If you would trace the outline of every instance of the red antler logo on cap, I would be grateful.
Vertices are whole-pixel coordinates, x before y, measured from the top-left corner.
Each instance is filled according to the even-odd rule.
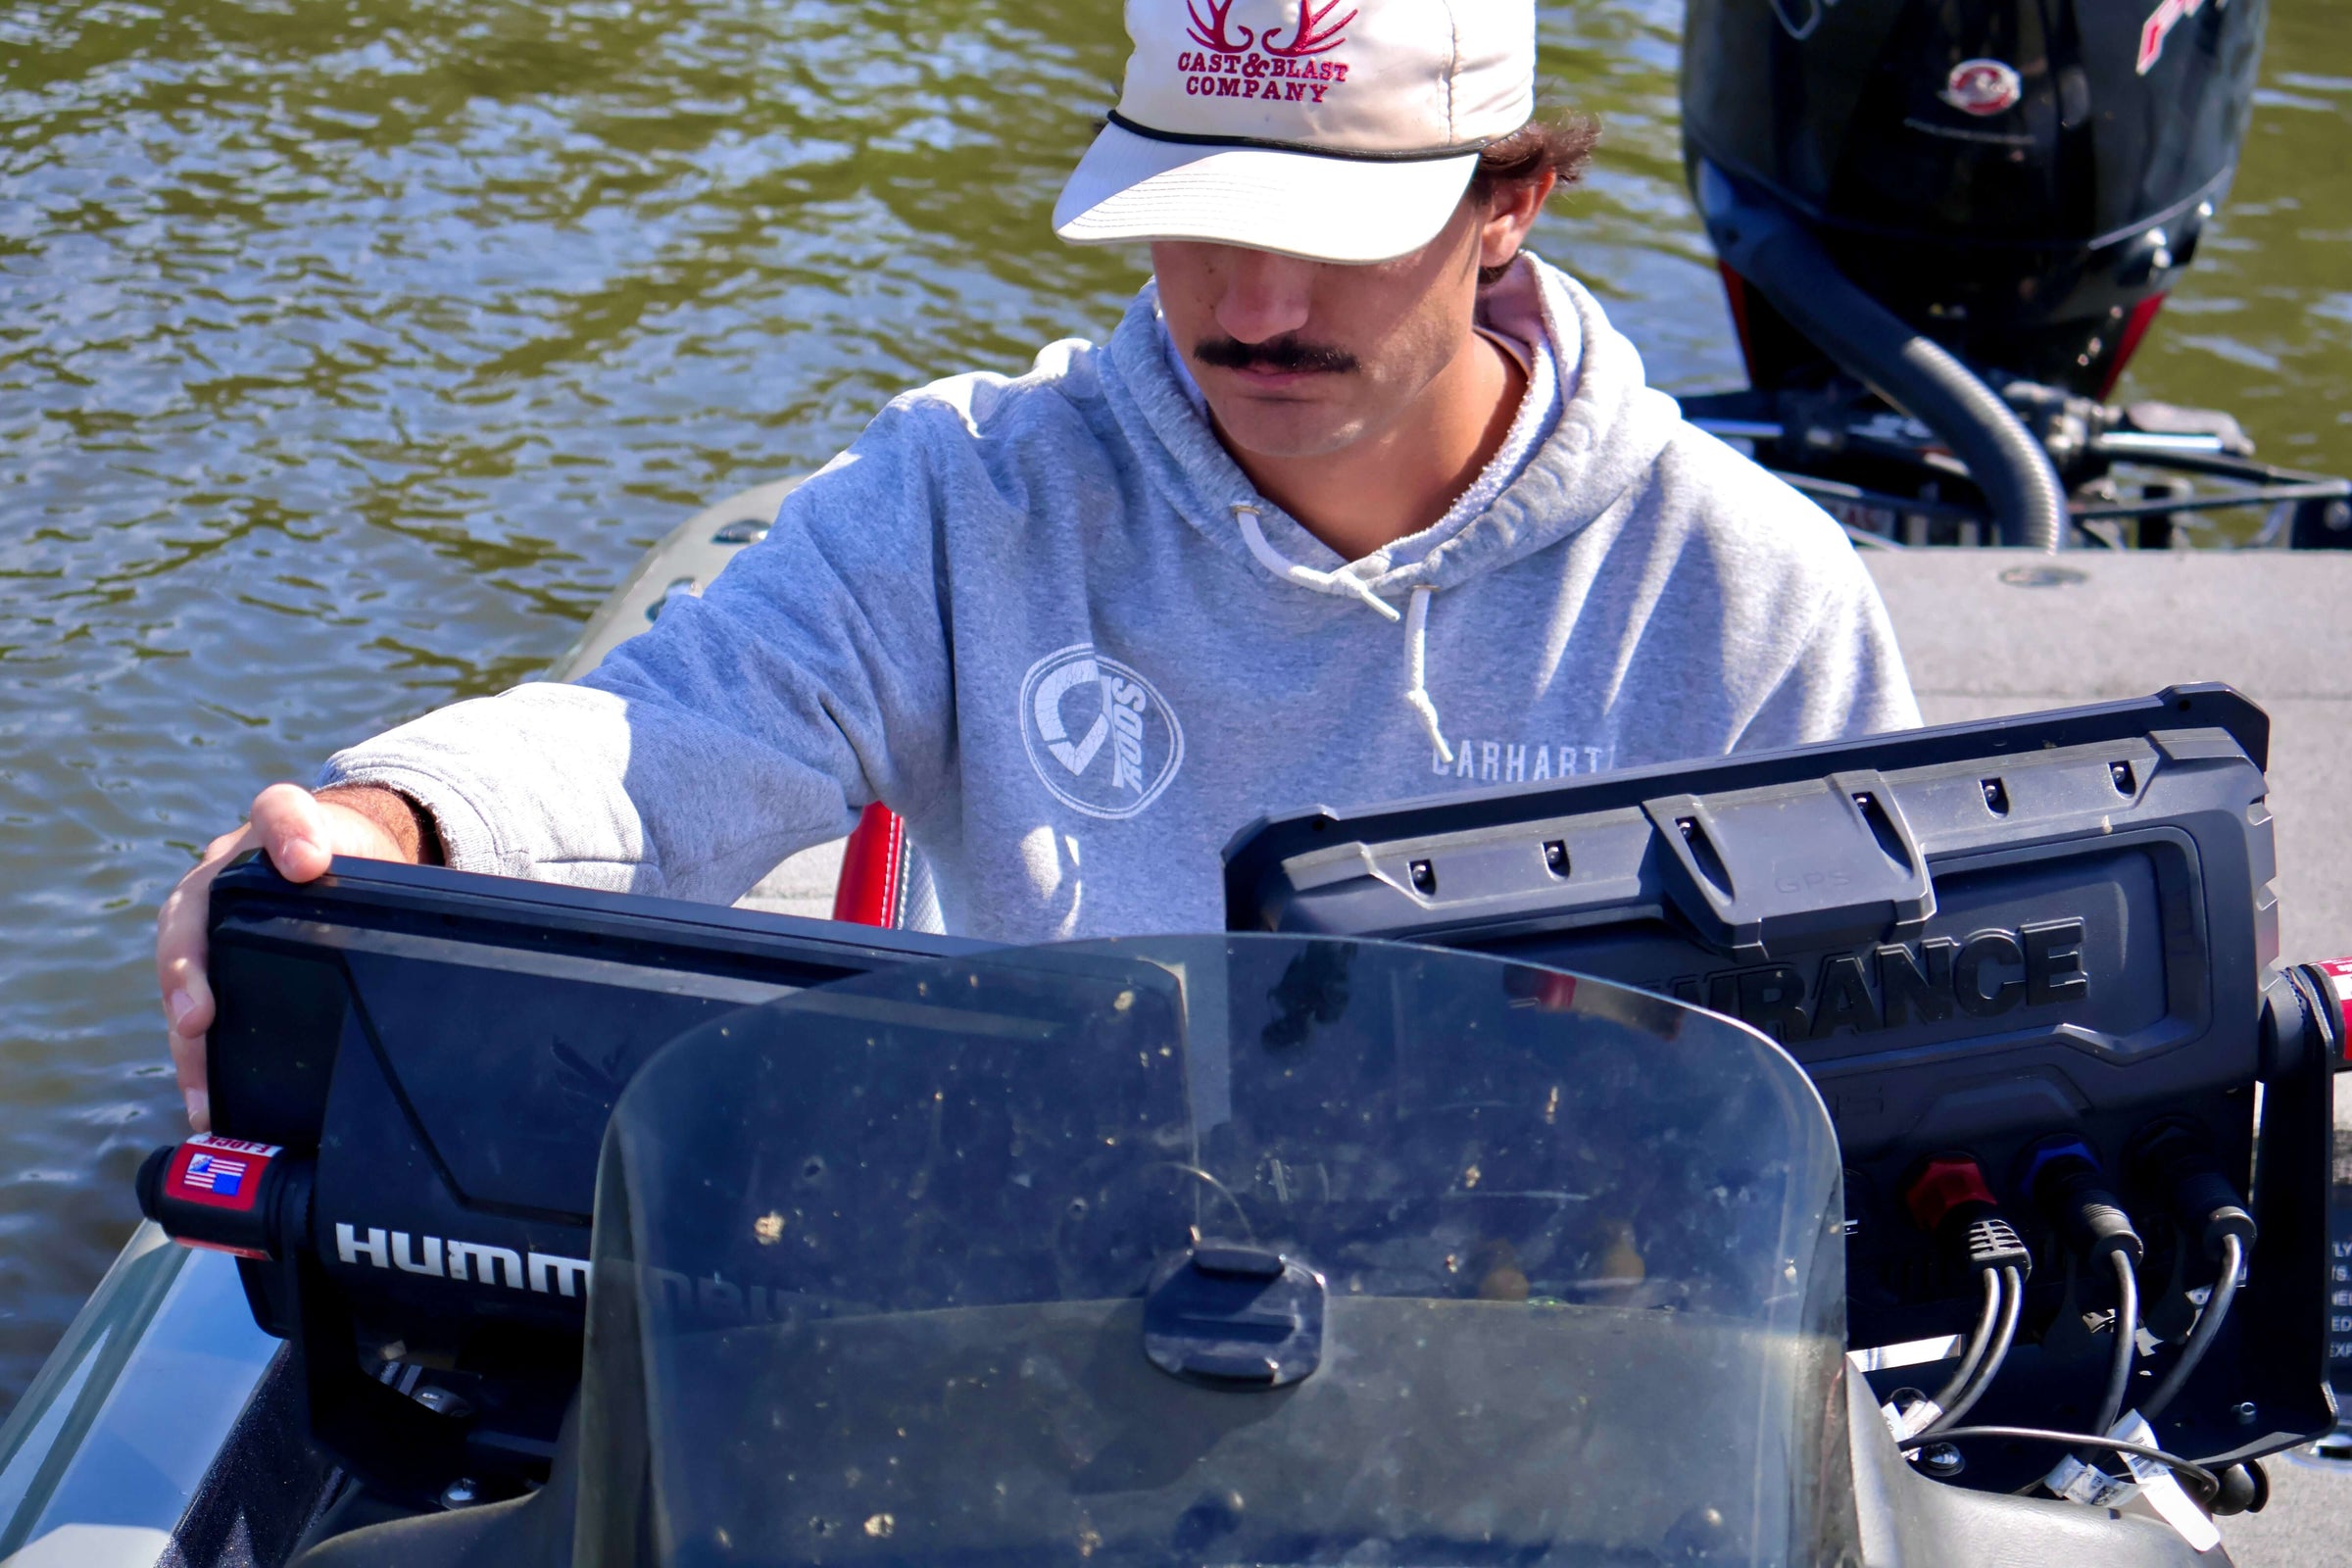
[[[1227,0],[1221,5],[1215,0],[1206,0],[1210,16],[1202,18],[1198,5],[1188,0],[1188,11],[1193,24],[1188,30],[1193,38],[1206,48],[1224,54],[1241,54],[1249,51],[1256,40],[1255,30],[1245,24],[1238,26],[1242,36],[1237,43],[1230,35],[1230,15],[1236,0]]]
[[[1265,53],[1276,58],[1297,59],[1327,53],[1345,43],[1344,30],[1361,12],[1352,10],[1338,22],[1326,26],[1326,21],[1342,0],[1328,0],[1318,9],[1308,0],[1300,0],[1300,20],[1290,44],[1280,44],[1275,41],[1279,29],[1269,29],[1260,44]]]

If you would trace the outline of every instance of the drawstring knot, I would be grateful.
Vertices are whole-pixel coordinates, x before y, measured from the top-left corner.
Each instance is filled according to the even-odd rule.
[[[1257,506],[1237,502],[1231,506],[1244,540],[1256,562],[1272,575],[1312,591],[1358,599],[1391,622],[1403,620],[1406,638],[1406,703],[1420,718],[1436,750],[1436,756],[1450,767],[1456,756],[1446,741],[1426,683],[1426,634],[1429,605],[1436,588],[1425,584],[1412,588],[1407,612],[1402,613],[1377,595],[1366,580],[1348,566],[1320,571],[1283,556],[1264,536]]]

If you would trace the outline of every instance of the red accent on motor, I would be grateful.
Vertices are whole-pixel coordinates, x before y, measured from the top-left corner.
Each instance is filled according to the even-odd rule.
[[[1745,278],[1719,261],[1718,268],[1722,277],[1734,324],[1751,385],[1763,384],[1758,374],[1751,337]]]
[[[2157,293],[2139,301],[2132,307],[2120,335],[2116,350],[2098,393],[2102,402],[2112,395],[2114,389],[2166,301],[2167,294]]]
[[[902,913],[906,855],[905,821],[878,802],[865,808],[855,830],[847,841],[833,907],[834,920],[895,929]]]
[[[1931,1158],[1905,1191],[1904,1200],[1909,1212],[1922,1229],[1934,1233],[1952,1212],[1964,1204],[1977,1203],[1989,1208],[1998,1206],[1977,1161],[1965,1156],[1947,1155]]]

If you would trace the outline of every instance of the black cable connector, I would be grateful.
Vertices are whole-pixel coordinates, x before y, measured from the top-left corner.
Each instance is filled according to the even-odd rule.
[[[2105,1185],[2102,1169],[2088,1146],[2080,1138],[2062,1137],[2046,1140],[2030,1152],[2021,1186],[2063,1237],[2069,1249],[2087,1264],[2095,1265],[2110,1254],[2123,1253],[2134,1267],[2145,1257],[2146,1247],[2118,1198]]]
[[[2252,1254],[2257,1225],[2242,1201],[2235,1185],[2225,1172],[2208,1137],[2183,1121],[2162,1125],[2142,1141],[2134,1153],[2135,1174],[2143,1187],[2166,1200],[2182,1231],[2201,1245],[2206,1258],[2219,1261],[2226,1239],[2235,1237],[2241,1256]]]
[[[1970,1265],[1981,1272],[1991,1273],[2014,1267],[2022,1280],[2031,1276],[2032,1260],[2030,1252],[2008,1222],[1995,1214],[1971,1220],[1966,1229],[1966,1246]]]
[[[2145,1256],[2146,1247],[2118,1198],[2106,1187],[2102,1168],[2088,1145],[2077,1136],[2047,1138],[2029,1152],[2020,1184],[2036,1207],[2047,1217],[2077,1260],[2083,1284],[2095,1280],[2102,1258],[2113,1276],[2118,1306],[2110,1328],[2115,1337],[2094,1432],[2107,1434],[2121,1414],[2128,1396],[2139,1319],[2136,1268]],[[2076,1456],[2087,1464],[2089,1455],[2080,1450]]]

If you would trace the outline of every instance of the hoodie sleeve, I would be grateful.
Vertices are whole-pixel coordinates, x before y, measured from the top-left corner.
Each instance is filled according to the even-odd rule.
[[[767,539],[741,552],[701,598],[672,602],[655,627],[619,647],[578,684],[537,683],[441,710],[330,759],[320,784],[372,783],[399,789],[433,812],[450,865],[459,869],[714,902],[736,899],[790,853],[848,832],[861,807],[878,799],[910,815],[939,796],[955,765],[955,719],[946,605],[941,583],[942,474],[971,431],[959,409],[917,394],[890,406],[847,453],[788,497]]]
[[[1734,742],[1734,751],[1774,750],[1920,726],[1922,721],[1890,621],[1871,577],[1849,547],[1843,547],[1825,575],[1820,607],[1791,662]]]

